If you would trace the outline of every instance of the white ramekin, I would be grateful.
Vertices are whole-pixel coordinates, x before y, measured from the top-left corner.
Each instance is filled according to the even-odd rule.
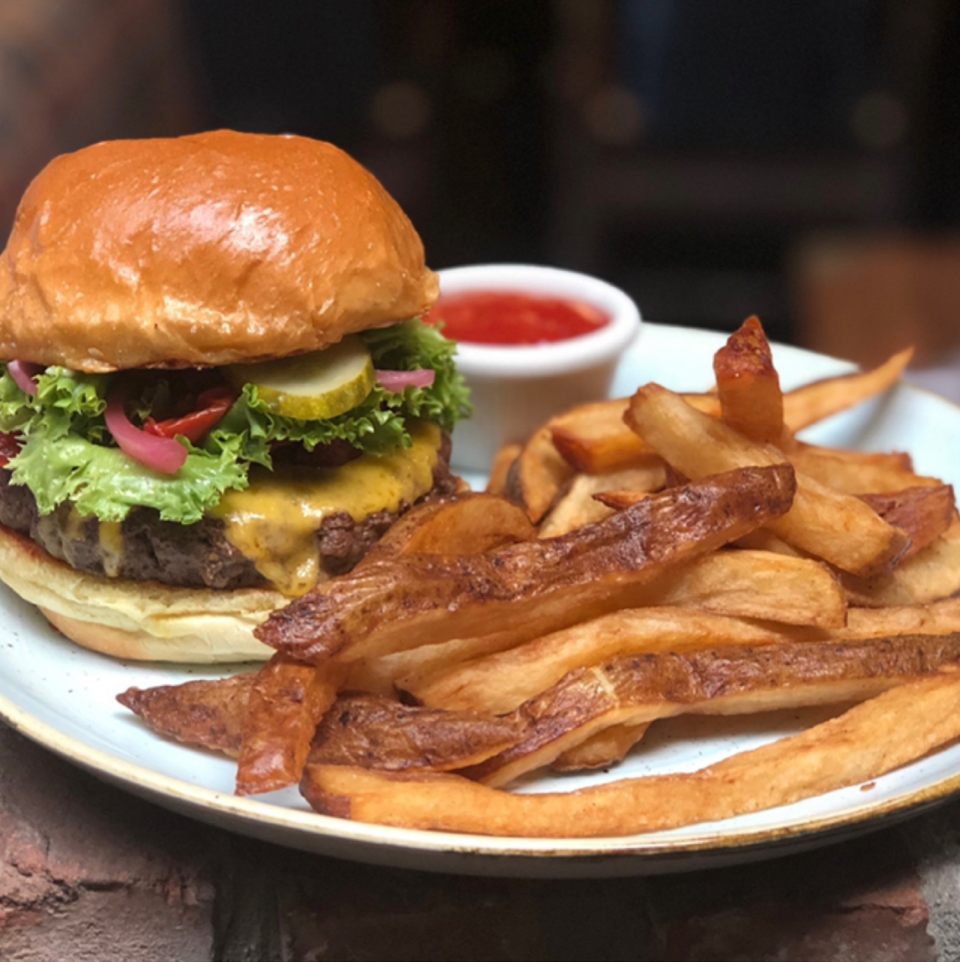
[[[459,343],[456,364],[470,386],[474,410],[474,417],[459,424],[453,436],[453,467],[473,471],[487,471],[500,445],[525,439],[551,416],[575,404],[605,398],[619,359],[641,329],[641,315],[635,302],[620,289],[596,277],[564,269],[526,264],[485,264],[439,270],[441,297],[476,291],[501,291],[579,300],[595,306],[611,318],[611,322],[595,332],[555,343],[495,346]]]

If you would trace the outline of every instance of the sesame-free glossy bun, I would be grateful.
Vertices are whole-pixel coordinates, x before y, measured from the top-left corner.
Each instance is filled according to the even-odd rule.
[[[279,593],[265,588],[224,591],[170,587],[154,583],[100,578],[77,571],[54,558],[28,538],[0,525],[0,579],[25,600],[38,606],[47,619],[67,637],[86,648],[123,659],[189,663],[214,663],[267,660],[274,652],[254,637],[254,629],[289,600]]]
[[[0,357],[95,372],[141,367],[192,367],[251,361],[321,349],[348,334],[422,314],[437,298],[437,278],[425,265],[422,241],[400,208],[370,173],[335,146],[306,138],[218,131],[177,138],[104,142],[55,159],[33,180],[21,201],[6,251],[0,257]]]

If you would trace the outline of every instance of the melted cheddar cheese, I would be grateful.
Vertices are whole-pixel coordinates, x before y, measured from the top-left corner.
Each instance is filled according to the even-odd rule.
[[[381,510],[397,511],[402,503],[412,504],[431,489],[441,438],[438,426],[423,422],[412,429],[413,446],[381,457],[366,454],[342,466],[328,469],[286,467],[273,472],[258,468],[252,469],[248,489],[227,492],[211,515],[224,521],[226,535],[230,542],[254,563],[260,574],[288,597],[301,595],[317,584],[321,569],[316,535],[325,517],[346,511],[356,522]]]

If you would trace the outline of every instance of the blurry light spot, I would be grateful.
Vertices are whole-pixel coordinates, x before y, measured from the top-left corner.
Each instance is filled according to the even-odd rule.
[[[429,97],[421,86],[411,81],[394,81],[383,86],[375,92],[371,107],[371,118],[374,125],[379,132],[392,139],[399,140],[411,139],[420,134],[429,126],[432,118],[432,107]]]
[[[639,97],[631,91],[618,85],[609,85],[601,88],[586,101],[583,109],[585,123],[590,134],[599,142],[611,145],[626,145],[638,141],[643,135],[646,124],[646,113]]]
[[[503,99],[508,92],[513,81],[514,71],[511,61],[503,51],[490,48],[478,48],[465,52],[457,74],[457,83],[463,95],[479,103],[491,104]]]
[[[871,149],[881,149],[893,147],[902,140],[907,128],[907,114],[903,103],[894,95],[884,91],[874,91],[865,95],[858,100],[851,113],[850,124],[853,134],[860,143]]]

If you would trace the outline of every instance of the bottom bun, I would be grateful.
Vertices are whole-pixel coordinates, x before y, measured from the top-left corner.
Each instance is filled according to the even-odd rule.
[[[273,611],[289,602],[281,593],[267,589],[247,589],[228,591],[171,587],[155,583],[103,578],[77,571],[49,554],[31,540],[0,525],[0,579],[25,600],[37,606],[54,627],[81,646],[122,659],[195,663],[266,660],[274,651],[257,640],[252,633]]]

